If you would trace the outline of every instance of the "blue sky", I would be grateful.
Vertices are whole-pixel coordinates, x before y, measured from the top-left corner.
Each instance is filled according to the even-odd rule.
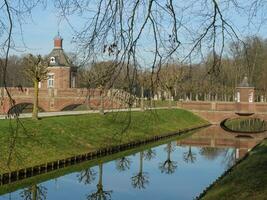
[[[33,10],[32,19],[27,21],[23,26],[23,36],[24,42],[28,48],[25,49],[20,37],[21,35],[19,30],[15,29],[14,37],[16,41],[16,47],[20,50],[16,52],[12,51],[12,53],[18,54],[29,53],[46,55],[52,50],[53,46],[53,38],[57,35],[58,31],[59,31],[64,40],[63,41],[63,46],[66,52],[71,52],[75,51],[75,45],[71,43],[73,35],[73,32],[68,24],[64,21],[58,22],[60,21],[56,11],[54,7],[48,6],[44,10],[43,7],[39,7]]]
[[[58,29],[61,35],[64,39],[63,46],[66,52],[73,52],[77,49],[76,45],[72,42],[73,34],[74,34],[67,22],[63,20],[59,20],[58,13],[54,7],[48,3],[48,4],[45,10],[41,5],[33,10],[32,15],[32,20],[28,19],[27,23],[24,24],[23,29],[23,37],[24,41],[27,46],[27,49],[25,49],[21,41],[20,35],[21,35],[17,28],[13,38],[16,40],[16,48],[24,51],[12,51],[11,54],[22,54],[27,53],[40,54],[45,55],[49,53],[53,47],[53,38],[57,35]],[[241,38],[248,35],[252,35],[256,34],[266,39],[267,31],[266,25],[262,27],[258,32],[256,26],[249,30],[244,26],[247,24],[246,17],[242,16],[238,16],[235,14],[231,15],[231,20],[234,24],[235,28],[239,31]],[[78,27],[82,27],[81,19],[78,17],[72,17],[72,24]]]

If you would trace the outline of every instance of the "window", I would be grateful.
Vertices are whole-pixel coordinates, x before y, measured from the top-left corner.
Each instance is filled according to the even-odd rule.
[[[56,62],[55,61],[55,57],[51,57],[50,60],[50,64],[55,64]]]
[[[42,87],[41,82],[38,82],[38,88],[41,88]]]
[[[240,102],[240,92],[237,92],[237,102]]]
[[[253,92],[250,92],[249,97],[248,101],[249,99],[249,103],[252,103],[253,101]]]
[[[48,88],[53,88],[54,86],[54,74],[48,74],[48,79],[47,84]]]
[[[75,88],[76,86],[76,78],[75,73],[71,73],[71,88]]]

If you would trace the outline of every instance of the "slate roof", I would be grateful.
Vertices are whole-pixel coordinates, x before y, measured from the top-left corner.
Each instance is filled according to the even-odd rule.
[[[248,82],[248,78],[245,76],[243,80],[239,85],[239,87],[251,87]]]
[[[51,57],[54,57],[55,59],[55,63],[51,63],[50,61],[49,65],[52,66],[58,66],[62,67],[66,66],[67,67],[71,67],[72,65],[72,63],[62,48],[54,48],[48,56],[50,60]]]

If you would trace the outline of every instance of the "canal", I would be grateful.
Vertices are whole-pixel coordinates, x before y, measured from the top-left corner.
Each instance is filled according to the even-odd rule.
[[[83,163],[80,167],[70,166],[75,169],[66,170],[62,173],[51,173],[46,176],[30,178],[29,180],[22,180],[12,184],[0,186],[0,200],[10,199],[11,200],[42,200],[46,199],[51,200],[76,200],[83,199],[100,200],[104,199],[125,200],[146,199],[169,200],[175,199],[188,200],[193,199],[212,183],[226,170],[258,143],[263,139],[259,134],[254,137],[245,137],[224,131],[218,126],[211,126],[189,134],[183,139],[173,138],[154,145],[149,145],[138,149],[127,154],[118,154],[119,156],[110,156],[104,159],[99,159],[91,163]]]

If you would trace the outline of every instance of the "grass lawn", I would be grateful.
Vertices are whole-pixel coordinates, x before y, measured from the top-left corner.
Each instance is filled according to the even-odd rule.
[[[195,115],[185,110],[174,109],[170,110],[163,110],[139,112],[127,112],[109,113],[105,115],[96,114],[92,114],[76,116],[67,116],[43,118],[37,122],[30,119],[21,119],[23,126],[19,125],[13,120],[0,120],[0,173],[8,171],[44,163],[95,150],[99,148],[137,140],[141,140],[152,136],[207,123],[207,122]]]
[[[144,107],[169,107],[169,100],[156,100],[152,101],[152,105],[151,106],[151,101],[149,100],[144,100]],[[81,105],[73,109],[76,111],[88,110],[87,106],[83,104],[84,105]],[[177,101],[171,101],[171,105],[174,106],[178,105],[177,104]],[[140,105],[137,106],[140,107]]]
[[[237,200],[235,199],[242,200],[267,200],[267,138],[262,143],[249,153],[249,156],[234,168],[232,172],[224,177],[215,185],[210,189],[202,199],[205,200]]]
[[[152,101],[152,107],[168,107],[169,105],[169,100],[156,100]],[[144,103],[145,107],[150,107],[151,105],[151,101],[149,100],[145,100]],[[171,105],[174,106],[178,105],[177,104],[177,101],[171,101]]]

